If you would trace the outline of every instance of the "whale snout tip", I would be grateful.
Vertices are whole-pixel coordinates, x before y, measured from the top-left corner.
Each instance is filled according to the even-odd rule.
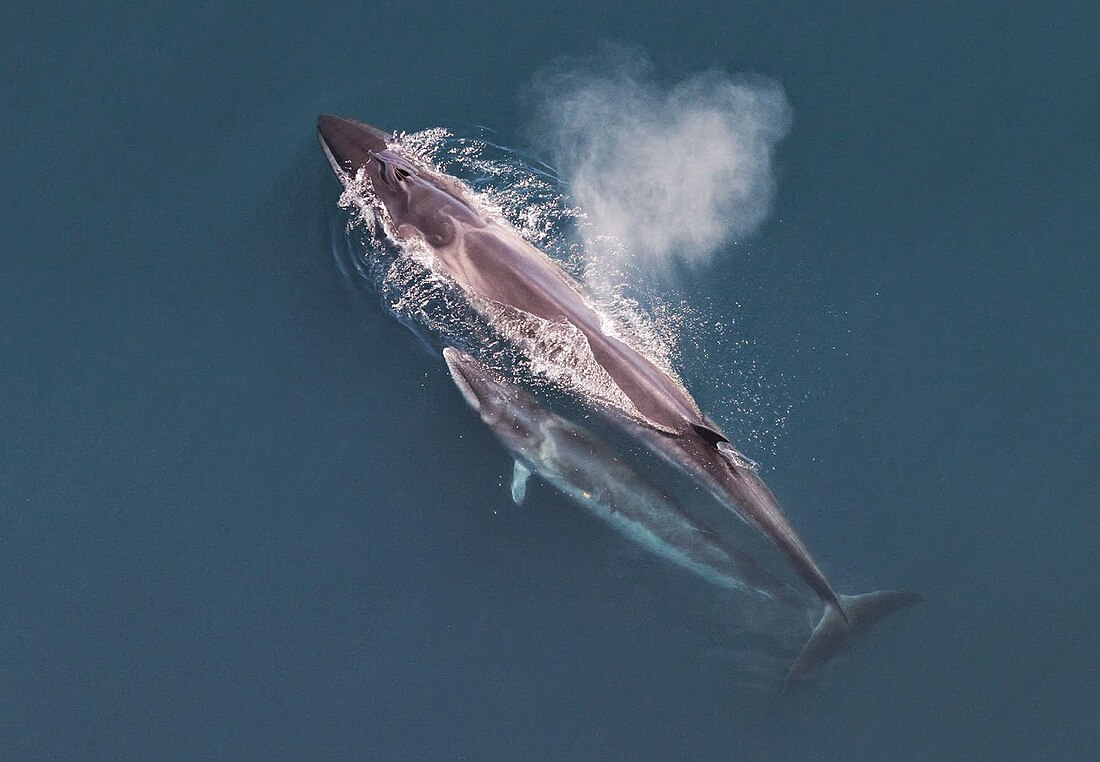
[[[393,136],[366,123],[331,114],[320,114],[317,118],[317,133],[324,147],[334,164],[340,164],[347,168],[363,166],[372,154],[386,149]]]
[[[453,370],[460,366],[464,358],[468,358],[468,355],[453,347],[444,347],[442,353],[447,366]]]

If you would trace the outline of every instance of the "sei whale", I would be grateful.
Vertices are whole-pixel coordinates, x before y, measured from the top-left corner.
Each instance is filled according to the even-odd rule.
[[[552,260],[505,225],[479,212],[461,183],[402,154],[389,134],[369,125],[339,116],[321,115],[317,125],[320,144],[336,176],[346,188],[354,187],[369,192],[390,236],[399,244],[429,248],[436,268],[450,278],[486,317],[500,319],[515,315],[530,316],[549,326],[566,328],[579,334],[592,365],[609,381],[618,402],[598,408],[670,462],[691,474],[725,505],[747,520],[776,545],[803,581],[846,623],[849,618],[844,605],[773,495],[748,462],[700,408],[681,383],[626,341],[603,330],[603,319],[577,283]]]
[[[792,612],[810,612],[811,603],[741,549],[730,544],[682,510],[673,498],[639,473],[590,432],[544,407],[531,395],[514,386],[464,352],[450,347],[442,351],[454,382],[469,405],[515,459],[512,493],[514,502],[523,503],[528,478],[534,474],[637,545],[724,589],[759,595]],[[880,591],[854,596],[841,595],[851,625],[842,621],[833,608],[826,606],[820,620],[787,673],[783,686],[784,692],[801,683],[844,648],[852,636],[863,634],[886,615],[923,600],[919,594],[903,591]]]

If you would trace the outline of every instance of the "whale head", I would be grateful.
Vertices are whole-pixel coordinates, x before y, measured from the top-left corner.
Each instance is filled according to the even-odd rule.
[[[375,197],[387,210],[395,221],[403,220],[407,215],[410,203],[408,181],[419,174],[418,168],[388,147],[394,136],[367,124],[339,116],[319,115],[317,124],[318,138],[333,171],[345,186],[361,176],[368,182]]]
[[[470,208],[462,190],[454,180],[406,158],[394,144],[394,136],[365,123],[339,116],[319,115],[317,125],[318,139],[334,173],[345,187],[367,182],[377,204],[384,207],[399,238],[413,233],[435,247],[445,246],[454,239],[456,224],[479,227],[484,224]]]
[[[529,395],[503,380],[488,368],[466,353],[449,346],[442,351],[454,382],[468,404],[481,418],[484,423],[515,452],[536,452],[545,438],[545,425],[549,415]]]

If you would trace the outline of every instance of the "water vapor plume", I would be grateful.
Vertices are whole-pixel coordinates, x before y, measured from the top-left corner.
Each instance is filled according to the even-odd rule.
[[[790,109],[781,87],[774,81],[711,70],[670,85],[658,83],[650,59],[640,49],[615,45],[588,59],[565,59],[537,74],[530,92],[536,118],[531,130],[533,139],[550,152],[574,201],[581,207],[589,280],[626,274],[668,276],[683,266],[691,268],[707,263],[725,242],[754,231],[766,218],[774,193],[773,152],[790,127]]]

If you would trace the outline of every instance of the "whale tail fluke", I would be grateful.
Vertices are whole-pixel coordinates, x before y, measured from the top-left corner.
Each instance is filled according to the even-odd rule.
[[[787,692],[808,678],[812,673],[842,650],[852,638],[868,631],[879,621],[895,611],[923,602],[924,596],[919,593],[901,590],[877,591],[859,595],[839,595],[848,620],[847,624],[834,606],[826,605],[820,620],[789,670],[782,691]]]

